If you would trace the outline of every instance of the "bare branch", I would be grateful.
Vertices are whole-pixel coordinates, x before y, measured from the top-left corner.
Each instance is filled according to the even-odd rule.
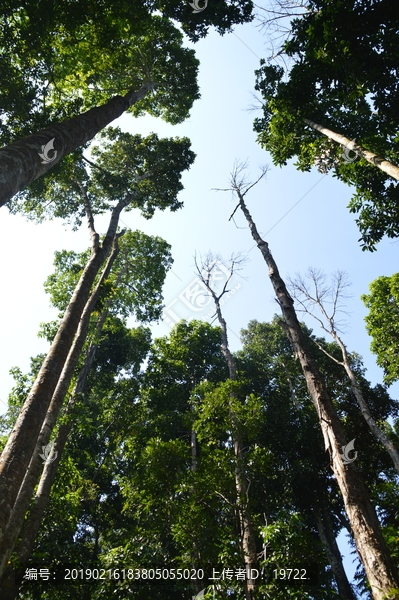
[[[230,176],[230,180],[231,188],[234,192],[240,191],[242,198],[265,176],[269,169],[267,165],[260,166],[261,173],[259,177],[253,182],[249,182],[243,174],[247,168],[248,165],[247,162],[236,161],[234,165],[233,170]]]
[[[345,272],[339,270],[333,274],[328,282],[325,274],[319,270],[313,268],[309,268],[304,278],[297,273],[295,279],[289,279],[289,286],[291,294],[302,307],[304,311],[318,321],[319,325],[327,332],[335,338],[337,331],[342,331],[346,322],[337,320],[338,314],[344,314],[348,315],[349,313],[343,309],[345,305],[344,301],[352,297],[346,293],[347,288],[351,285]],[[316,316],[318,311],[321,316]]]

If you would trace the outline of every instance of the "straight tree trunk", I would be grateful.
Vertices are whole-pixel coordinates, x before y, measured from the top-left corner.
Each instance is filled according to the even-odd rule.
[[[339,596],[341,600],[356,600],[354,593],[346,574],[345,570],[343,566],[342,557],[338,547],[334,533],[328,509],[323,502],[322,507],[316,506],[314,510],[317,527],[320,539],[323,545],[333,573],[338,589]]]
[[[399,588],[399,579],[381,532],[380,525],[374,508],[370,500],[369,493],[358,470],[353,463],[345,465],[341,456],[341,448],[346,445],[343,429],[320,372],[310,352],[294,308],[292,299],[280,274],[267,244],[260,236],[244,201],[244,196],[238,183],[233,186],[239,199],[239,205],[245,215],[252,235],[268,267],[271,281],[284,317],[286,330],[301,365],[311,399],[316,409],[326,448],[329,452],[331,466],[342,494],[347,515],[349,519],[359,555],[362,560],[374,600],[381,600],[394,588]]]
[[[352,391],[362,414],[373,435],[382,444],[392,460],[395,470],[399,475],[399,451],[395,445],[378,425],[372,415],[369,407],[366,401],[356,376],[351,366],[346,347],[342,340],[331,326],[330,334],[340,347],[342,355],[342,361],[336,359],[321,346],[317,344],[324,353],[335,362],[344,368]]]
[[[346,348],[339,336],[335,335],[334,338],[340,346],[343,358],[343,363],[353,393],[356,399],[362,414],[371,431],[376,438],[384,447],[388,453],[393,463],[395,470],[399,475],[399,452],[395,445],[377,424],[372,415],[369,407],[364,397],[355,374],[351,367]]]
[[[12,553],[19,534],[22,527],[26,512],[28,511],[34,490],[42,470],[42,461],[40,455],[42,448],[48,444],[71,381],[88,332],[90,317],[99,296],[103,282],[107,279],[118,252],[118,238],[115,238],[113,248],[101,277],[90,297],[86,305],[81,318],[76,336],[70,351],[57,386],[53,396],[37,441],[36,448],[34,452],[20,489],[3,537],[0,543],[0,582],[8,560]],[[89,368],[94,358],[93,354]],[[104,324],[106,314],[104,320],[100,319]],[[85,368],[88,361],[86,359]],[[0,597],[2,597],[1,588]]]
[[[120,212],[133,200],[133,193],[128,195],[114,207],[107,233],[101,246],[98,243],[98,238],[89,260],[80,278],[49,351],[42,365],[31,390],[23,406],[0,458],[0,543],[21,485],[36,446],[37,440],[51,400],[75,336],[85,306],[90,294],[93,283],[112,246],[116,233]]]
[[[121,115],[132,105],[145,97],[148,92],[156,87],[155,83],[147,82],[137,91],[131,90],[124,96],[116,96],[103,105],[93,108],[82,114],[57,124],[52,125],[36,133],[16,141],[0,150],[0,207],[9,201],[15,194],[46,173],[65,156],[90,140],[100,131],[110,123]],[[43,146],[47,144],[53,139],[55,154],[48,155],[49,162],[43,163],[39,154],[43,152]]]
[[[55,479],[58,466],[68,438],[73,428],[73,421],[61,425],[55,439],[52,453],[44,466],[40,479],[39,485],[33,500],[32,506],[25,523],[16,523],[14,515],[21,497],[21,490],[9,523],[10,528],[14,525],[18,528],[17,536],[23,524],[22,533],[16,549],[16,556],[18,563],[24,565],[29,559],[32,553],[37,535],[50,497],[51,489]],[[81,369],[73,392],[66,408],[66,415],[71,415],[79,396],[84,390],[88,375],[94,360],[98,346],[97,342],[104,326],[112,300],[109,300],[101,314],[96,327],[96,342],[90,344],[84,363]],[[22,582],[23,572],[15,573],[12,568],[7,568],[0,588],[0,597],[4,600],[14,600],[18,595],[19,588]],[[28,500],[28,507],[25,503],[25,511],[29,506],[33,490],[31,486],[29,490],[22,490],[25,494],[23,500]],[[109,266],[108,272],[100,281],[92,295],[99,291],[101,283],[107,277],[111,267],[112,254],[108,261],[107,267]],[[87,305],[87,313],[89,318],[91,313],[88,306],[91,298]],[[14,546],[16,541],[15,530],[13,530],[14,538]],[[116,256],[116,251],[112,261],[113,263]],[[53,420],[51,414],[49,421]],[[36,484],[37,478],[35,478],[34,485]],[[47,422],[47,418],[43,430]]]
[[[247,576],[246,581],[246,600],[253,600],[258,584],[257,579],[252,577],[252,570],[258,570],[258,560],[257,556],[255,531],[253,525],[251,513],[248,506],[248,490],[249,488],[245,471],[244,446],[234,411],[230,408],[229,410],[233,433],[232,438],[235,456],[235,481],[237,496],[238,509],[240,524],[241,542]],[[229,372],[229,378],[235,382],[237,379],[237,371],[236,362],[229,348],[227,332],[227,325],[220,308],[220,300],[212,289],[204,282],[213,297],[216,307],[216,311],[222,332],[222,352],[225,358]]]
[[[355,152],[370,163],[379,168],[394,179],[399,180],[399,167],[374,153],[365,149],[353,140],[351,140],[343,135],[333,131],[309,119],[304,119],[305,123],[315,130],[318,131],[327,137],[335,141],[349,150]]]

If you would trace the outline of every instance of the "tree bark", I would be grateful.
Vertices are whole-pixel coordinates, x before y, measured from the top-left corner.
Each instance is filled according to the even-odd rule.
[[[240,522],[241,544],[244,557],[244,562],[247,575],[246,580],[246,600],[253,600],[258,585],[257,578],[252,577],[253,570],[259,570],[256,546],[256,538],[252,520],[252,516],[248,506],[248,492],[249,488],[245,471],[245,463],[242,437],[239,431],[236,415],[230,406],[229,411],[232,428],[232,439],[234,448],[235,460],[235,480],[239,518]],[[220,308],[220,300],[211,288],[204,282],[207,286],[214,300],[218,319],[221,326],[222,336],[222,352],[224,356],[228,367],[230,380],[237,381],[237,369],[236,362],[229,348],[227,332],[227,325]]]
[[[101,130],[127,110],[132,105],[145,97],[148,92],[157,86],[152,82],[147,82],[137,91],[131,90],[124,96],[116,96],[103,105],[93,108],[82,114],[57,124],[52,125],[36,133],[21,139],[7,146],[0,149],[0,207],[9,201],[15,194],[46,173],[65,156],[90,140]],[[43,164],[39,153],[42,153],[42,147],[54,139],[54,143],[56,156],[51,160]]]
[[[346,347],[338,335],[332,335],[339,345],[341,349],[343,359],[343,363],[353,393],[356,399],[361,412],[372,433],[384,447],[392,460],[395,470],[399,475],[399,453],[395,445],[380,428],[375,421],[371,413],[358,382],[356,376],[351,367],[347,352]]]
[[[233,189],[237,192],[240,206],[246,218],[252,235],[268,267],[271,281],[284,317],[286,330],[301,365],[309,393],[317,412],[326,450],[329,452],[331,465],[342,494],[346,511],[350,522],[357,549],[362,561],[375,600],[380,600],[394,588],[399,588],[399,578],[382,535],[378,519],[374,508],[371,503],[368,491],[359,472],[353,463],[344,465],[341,455],[341,448],[346,445],[345,436],[334,406],[325,385],[324,381],[310,352],[294,308],[292,299],[280,274],[267,244],[260,236],[244,201],[244,197],[239,186],[235,185]]]
[[[323,134],[327,137],[337,142],[348,149],[357,153],[363,158],[386,173],[394,179],[399,180],[399,167],[387,160],[370,151],[369,151],[343,135],[333,131],[309,119],[304,119],[305,123],[315,130]]]
[[[61,425],[55,439],[52,453],[44,466],[36,493],[34,497],[31,509],[23,526],[21,536],[16,549],[16,556],[19,563],[23,565],[28,562],[33,550],[35,543],[48,502],[53,484],[56,476],[57,469],[62,457],[63,452],[69,436],[73,428],[73,421]],[[66,408],[66,414],[71,414],[76,404],[78,397],[84,390],[89,372],[94,360],[98,344],[92,343],[87,352],[85,361],[81,369],[73,392]],[[17,598],[23,575],[15,575],[12,569],[6,569],[0,588],[0,597],[4,600],[13,600]],[[96,339],[100,335],[108,315],[108,306],[101,314],[96,329]],[[15,524],[14,510],[7,529],[14,523],[18,528],[16,538],[14,530],[14,546],[22,523]],[[33,490],[32,486],[24,495],[24,499],[28,501],[28,506],[25,505],[25,511],[29,506]],[[21,490],[16,503],[15,511],[20,500]],[[32,484],[36,485],[37,477]],[[49,421],[53,419],[49,415]],[[115,252],[112,263],[116,256]],[[24,513],[22,517],[22,522],[24,517]]]
[[[342,557],[337,544],[331,521],[331,518],[327,507],[323,503],[321,507],[316,505],[314,509],[317,527],[320,539],[323,545],[333,573],[338,589],[339,597],[343,600],[356,600],[354,593],[346,574],[345,570],[343,566]]]
[[[117,238],[115,238],[113,248],[100,279],[87,302],[81,318],[76,336],[63,369],[61,376],[53,396],[38,438],[37,444],[21,486],[3,537],[0,543],[0,582],[8,560],[12,553],[32,498],[33,493],[42,469],[42,463],[40,455],[42,448],[48,444],[55,425],[80,355],[87,336],[91,314],[98,299],[103,282],[107,279],[118,252]],[[85,360],[86,376],[94,358],[93,354],[89,366]],[[105,321],[106,315],[104,319],[99,318],[103,327]]]
[[[28,397],[23,406],[0,458],[0,543],[2,538],[13,507],[22,482],[36,446],[37,440],[51,400],[75,336],[85,306],[90,294],[96,275],[109,254],[116,232],[120,213],[132,200],[133,194],[128,194],[113,209],[109,227],[102,245],[92,250],[91,256],[80,278],[49,351],[42,365]]]

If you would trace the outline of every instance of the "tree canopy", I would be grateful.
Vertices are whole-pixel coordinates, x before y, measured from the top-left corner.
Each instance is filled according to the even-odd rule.
[[[399,116],[397,110],[398,20],[392,2],[333,2],[318,0],[309,2],[308,10],[302,17],[293,20],[290,38],[282,48],[287,57],[288,68],[261,61],[261,67],[256,73],[256,87],[263,100],[263,117],[255,119],[255,126],[260,144],[271,153],[275,164],[283,165],[293,157],[297,157],[296,166],[306,172],[316,165],[321,172],[333,171],[334,176],[355,187],[356,192],[349,205],[350,212],[359,213],[357,220],[363,248],[373,250],[383,236],[397,237],[399,231],[397,183],[365,160],[347,152],[330,139],[321,135],[305,122],[310,120],[354,140],[361,146],[398,165],[399,161],[397,131]]]

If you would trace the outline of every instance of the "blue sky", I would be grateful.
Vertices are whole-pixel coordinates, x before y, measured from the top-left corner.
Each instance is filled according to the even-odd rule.
[[[229,176],[236,160],[248,161],[248,178],[255,179],[259,174],[259,165],[269,164],[270,169],[266,177],[247,195],[247,203],[261,234],[265,236],[283,277],[305,272],[310,265],[329,273],[338,269],[346,271],[352,284],[352,297],[347,306],[350,316],[344,339],[349,348],[363,356],[368,378],[374,383],[382,382],[382,374],[369,350],[370,340],[364,326],[365,309],[359,295],[367,293],[369,283],[380,275],[390,275],[396,271],[397,242],[383,240],[375,253],[362,252],[358,243],[359,233],[347,207],[352,191],[330,175],[322,176],[319,172],[299,173],[292,165],[282,168],[273,167],[270,156],[257,145],[252,123],[257,113],[250,109],[254,106],[254,71],[259,65],[258,57],[267,57],[266,42],[256,25],[237,26],[235,33],[221,37],[213,33],[194,46],[200,61],[200,77],[201,99],[196,102],[187,121],[175,127],[151,117],[136,119],[126,114],[113,124],[133,133],[147,134],[153,131],[160,136],[188,136],[192,141],[192,148],[197,155],[196,161],[183,180],[185,188],[180,197],[185,207],[177,213],[159,213],[149,222],[134,211],[122,215],[122,222],[132,228],[162,236],[172,245],[174,264],[164,286],[165,306],[173,305],[175,314],[182,318],[203,318],[210,310],[194,311],[180,299],[194,279],[194,253],[205,255],[209,250],[228,259],[232,253],[242,252],[249,259],[233,283],[236,291],[222,308],[229,327],[230,344],[233,350],[240,348],[239,333],[251,319],[270,321],[277,308],[263,259],[254,245],[243,217],[237,213],[236,224],[228,220],[236,204],[230,192],[215,192],[212,188],[229,188]],[[3,258],[2,278],[3,292],[0,296],[0,318],[2,341],[0,352],[0,410],[4,413],[6,400],[13,382],[7,371],[13,366],[19,366],[24,371],[28,370],[30,356],[47,350],[48,344],[36,337],[39,323],[54,318],[56,314],[43,290],[43,282],[51,272],[54,251],[64,249],[83,250],[90,244],[85,226],[73,233],[60,222],[33,224],[18,216],[10,216],[3,207],[0,222],[0,245]],[[168,335],[171,326],[165,321],[153,326],[154,336]],[[96,219],[97,231],[105,231],[107,216]],[[390,388],[392,396],[398,395],[399,387],[397,383]]]

